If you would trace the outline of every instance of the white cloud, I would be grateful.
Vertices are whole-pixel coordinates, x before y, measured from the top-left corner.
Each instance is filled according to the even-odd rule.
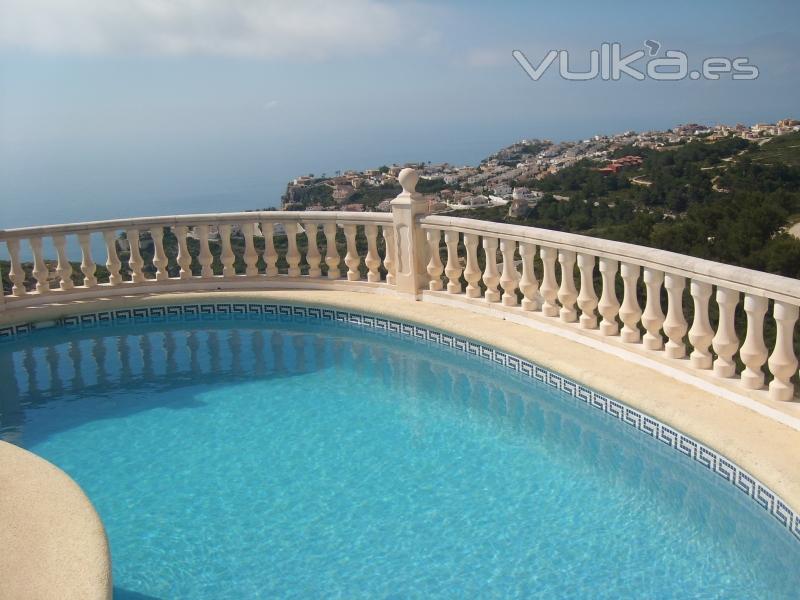
[[[42,0],[0,0],[0,46],[20,48],[43,52],[96,54],[133,53],[172,55],[194,54],[270,58],[288,57],[323,59],[338,55],[380,50],[398,43],[406,29],[408,11],[402,5],[390,4],[382,0]],[[418,32],[419,15],[410,30]]]
[[[271,100],[267,102],[263,105],[264,110],[270,110],[278,106],[278,101],[276,100]]]

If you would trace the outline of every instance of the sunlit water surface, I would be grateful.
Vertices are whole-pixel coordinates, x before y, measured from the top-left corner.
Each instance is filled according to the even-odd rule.
[[[571,398],[468,356],[416,341],[336,323],[262,317],[257,320],[180,322],[41,332],[0,346],[3,385],[0,406],[0,437],[29,449],[61,467],[83,487],[105,522],[111,546],[117,598],[675,598],[765,599],[796,598],[800,583],[800,546],[773,519],[717,476],[660,443]]]

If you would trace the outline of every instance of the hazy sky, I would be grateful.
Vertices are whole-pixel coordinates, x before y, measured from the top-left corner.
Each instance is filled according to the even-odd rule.
[[[795,0],[747,2],[441,2],[193,0],[0,0],[0,227],[136,215],[234,210],[276,205],[288,179],[298,174],[420,160],[473,163],[500,147],[523,137],[571,139],[632,129],[667,128],[683,122],[753,122],[800,116],[799,3]],[[685,50],[692,67],[708,56],[746,57],[761,70],[756,81],[619,81],[572,82],[559,79],[554,65],[540,81],[531,81],[510,55],[518,48],[537,64],[549,49],[568,49],[577,69],[588,66],[588,53],[605,41],[621,43],[625,54],[642,48],[645,39],[659,40],[663,49]]]

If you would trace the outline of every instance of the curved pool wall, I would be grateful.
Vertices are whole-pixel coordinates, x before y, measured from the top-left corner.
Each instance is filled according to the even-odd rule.
[[[263,317],[307,318],[343,323],[421,340],[479,358],[528,380],[544,385],[568,395],[587,407],[601,412],[642,434],[659,441],[664,447],[687,457],[711,472],[777,522],[795,540],[800,544],[800,515],[791,508],[787,502],[754,476],[718,452],[657,419],[582,384],[518,356],[468,338],[414,323],[350,310],[293,304],[256,302],[227,302],[218,301],[144,306],[72,314],[44,323],[44,329],[56,326],[71,331],[94,328],[105,324],[158,323],[187,320],[219,319],[235,321]],[[43,324],[25,323],[0,327],[0,341],[24,340],[27,334],[43,328]]]

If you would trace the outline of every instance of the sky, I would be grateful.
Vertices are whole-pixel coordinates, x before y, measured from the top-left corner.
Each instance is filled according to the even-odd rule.
[[[0,228],[131,216],[228,211],[277,206],[288,180],[298,175],[419,161],[471,164],[521,138],[576,139],[628,130],[666,129],[681,123],[753,123],[800,116],[800,35],[800,4],[796,0],[653,2],[462,2],[350,0],[326,1],[284,0],[0,0]],[[755,81],[733,81],[728,74],[715,81],[563,80],[554,64],[538,82],[529,78],[510,53],[521,49],[536,67],[549,50],[566,50],[576,71],[589,67],[589,52],[604,42],[620,42],[624,55],[644,48],[644,40],[657,40],[662,55],[668,49],[684,51],[692,68],[708,57],[744,57],[760,71]]]

